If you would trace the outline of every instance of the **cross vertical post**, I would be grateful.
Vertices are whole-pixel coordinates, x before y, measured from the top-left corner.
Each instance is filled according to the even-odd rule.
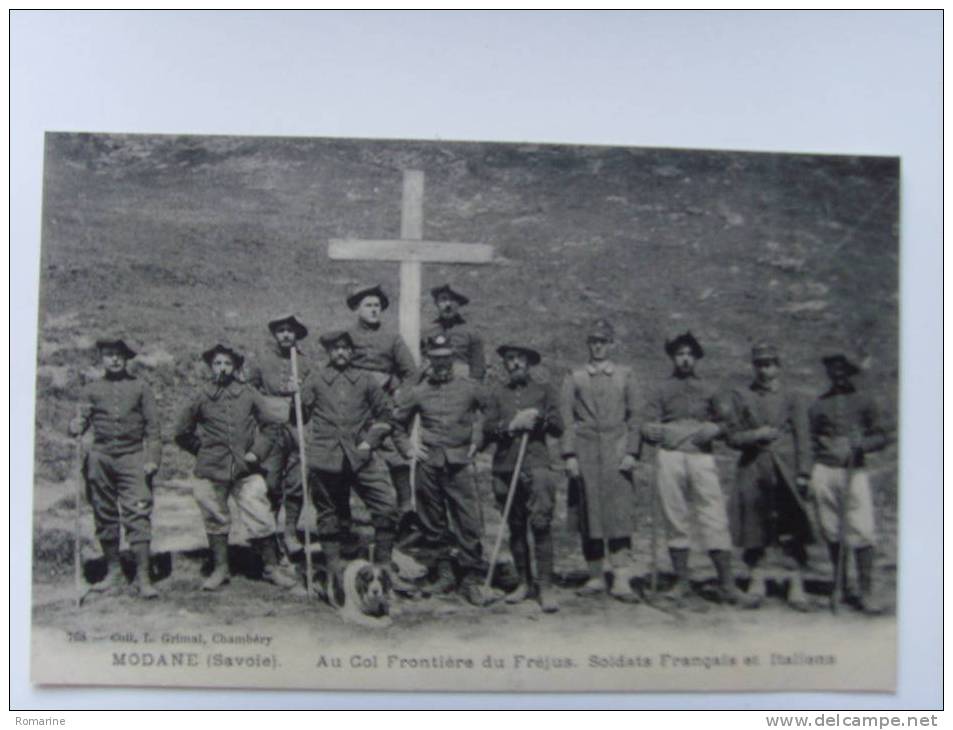
[[[422,265],[420,261],[400,261],[399,318],[399,331],[419,366],[421,360],[420,349],[420,335],[421,279]],[[405,170],[403,176],[403,186],[401,224],[401,239],[419,241],[423,239],[423,218],[424,172],[420,170]]]

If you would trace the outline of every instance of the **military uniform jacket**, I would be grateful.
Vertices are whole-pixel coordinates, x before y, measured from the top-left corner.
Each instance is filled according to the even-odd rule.
[[[716,406],[714,389],[704,380],[695,375],[689,375],[684,377],[673,374],[655,387],[647,403],[643,413],[643,422],[656,422],[664,424],[701,424],[707,422],[716,422],[722,419]],[[691,438],[676,438],[674,443],[662,443],[661,447],[688,453],[711,453],[712,448],[711,442],[701,445],[695,444]]]
[[[486,368],[482,338],[469,326],[461,315],[457,314],[450,322],[437,317],[422,334],[423,343],[435,335],[442,334],[446,336],[457,360],[467,365],[469,369],[469,377],[475,380],[482,381],[484,377]]]
[[[330,366],[312,373],[303,387],[301,395],[304,418],[306,422],[307,454],[308,466],[325,471],[337,473],[343,470],[345,457],[354,470],[360,469],[367,457],[358,455],[357,446],[365,439],[373,449],[378,447],[382,439],[389,432],[392,415],[392,402],[368,372],[349,367],[341,370]]]
[[[535,428],[530,432],[522,467],[526,470],[549,467],[550,459],[545,436],[560,437],[564,430],[562,415],[560,411],[558,394],[551,385],[539,383],[530,378],[525,384],[499,384],[490,391],[485,409],[484,437],[487,442],[492,441],[498,445],[493,460],[493,471],[498,474],[511,474],[516,464],[522,432],[512,433],[508,431],[508,425],[517,412],[524,409],[535,408],[539,411],[540,419]]]
[[[591,363],[574,369],[564,378],[561,395],[562,416],[565,426],[562,442],[563,457],[578,457],[582,479],[571,481],[569,499],[572,521],[578,521],[584,535],[592,539],[627,537],[635,530],[636,523],[634,490],[632,483],[617,470],[625,454],[639,455],[639,428],[636,418],[637,392],[630,368],[606,361],[600,364]]]
[[[82,390],[80,398],[85,407],[83,411],[81,432],[85,432],[91,425],[93,430],[95,450],[113,457],[144,451],[145,460],[159,465],[161,456],[161,433],[153,392],[147,383],[123,371],[119,377],[108,377],[88,383]]]
[[[394,416],[394,442],[403,456],[408,454],[410,443],[408,430],[415,414],[420,414],[421,442],[429,451],[427,463],[436,466],[468,463],[467,453],[471,445],[480,446],[483,441],[482,411],[485,401],[481,385],[468,378],[457,376],[445,382],[435,382],[428,379],[412,387],[404,389],[398,394]]]
[[[844,466],[830,450],[832,439],[843,437],[850,438],[855,437],[859,440],[862,452],[866,453],[882,449],[889,443],[879,407],[873,398],[857,391],[852,385],[842,390],[832,389],[819,397],[810,408],[809,415],[815,461],[828,466]],[[860,467],[864,464],[862,453],[853,466]]]
[[[400,334],[379,327],[373,328],[360,323],[347,330],[354,344],[354,352],[351,362],[351,367],[373,373],[376,382],[389,393],[393,393],[401,383],[407,380],[416,372],[416,364],[410,351]]]
[[[269,445],[259,432],[257,427],[265,406],[262,396],[249,386],[234,381],[224,388],[214,383],[206,384],[180,414],[175,426],[175,441],[180,447],[196,456],[195,477],[223,482],[229,482],[246,476],[258,468],[245,462],[244,455],[251,450],[261,461],[267,453]]]
[[[293,376],[290,352],[286,356],[276,344],[259,354],[250,366],[246,366],[247,382],[270,401],[265,418],[267,422],[280,423],[287,422],[288,409],[293,405],[293,390],[292,386]],[[298,350],[297,360],[299,384],[303,384],[307,379],[312,369],[309,360]]]

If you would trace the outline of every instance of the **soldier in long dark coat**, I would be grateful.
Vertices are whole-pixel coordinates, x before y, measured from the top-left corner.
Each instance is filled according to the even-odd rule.
[[[579,593],[583,595],[596,595],[606,590],[603,562],[607,544],[613,574],[612,595],[626,602],[637,602],[638,598],[631,587],[634,571],[631,561],[631,536],[636,526],[635,494],[632,482],[625,476],[635,468],[639,447],[639,428],[635,418],[637,398],[631,369],[613,362],[608,358],[614,341],[614,330],[606,320],[598,320],[588,333],[589,362],[570,371],[563,381],[561,396],[562,417],[565,427],[562,443],[562,451],[570,481],[569,505],[572,519],[580,531],[584,556],[588,564],[590,577]]]
[[[743,549],[743,558],[750,571],[749,608],[759,607],[765,596],[765,574],[762,566],[767,548],[778,545],[796,566],[790,577],[788,601],[794,609],[804,611],[809,608],[804,592],[802,572],[807,562],[806,545],[813,541],[810,523],[798,491],[805,491],[809,483],[812,460],[807,406],[801,397],[782,385],[780,378],[781,363],[777,348],[763,343],[752,348],[752,361],[756,377],[749,387],[732,391],[724,407],[726,443],[741,452],[737,466],[735,492],[730,502],[730,517],[735,544]]]

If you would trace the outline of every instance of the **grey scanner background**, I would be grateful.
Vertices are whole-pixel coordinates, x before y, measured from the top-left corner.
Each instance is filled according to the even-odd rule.
[[[11,345],[10,538],[14,556],[23,556],[31,542],[32,429],[44,131],[74,131],[362,137],[549,142],[692,148],[902,156],[902,355],[901,564],[899,572],[899,682],[897,694],[564,694],[554,695],[396,694],[33,687],[29,682],[30,564],[11,560],[11,707],[15,709],[178,708],[493,708],[790,709],[888,710],[937,708],[941,702],[941,466],[942,146],[942,12],[896,12],[367,12],[13,12],[10,17],[11,144],[10,339]]]

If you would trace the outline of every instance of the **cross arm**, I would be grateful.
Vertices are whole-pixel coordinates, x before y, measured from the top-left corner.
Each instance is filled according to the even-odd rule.
[[[487,244],[442,242],[405,239],[383,239],[379,240],[361,239],[330,239],[328,253],[331,260],[365,260],[457,264],[485,264],[494,262],[493,246]]]

